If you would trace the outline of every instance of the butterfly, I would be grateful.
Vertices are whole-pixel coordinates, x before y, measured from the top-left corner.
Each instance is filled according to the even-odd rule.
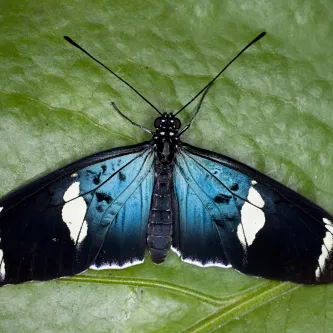
[[[202,266],[213,266],[232,267],[243,273],[275,280],[286,280],[307,284],[329,283],[333,281],[332,257],[333,239],[333,217],[321,208],[285,186],[246,165],[226,156],[192,146],[181,141],[181,137],[191,126],[199,111],[205,97],[212,85],[225,69],[249,47],[263,37],[266,33],[261,33],[231,60],[215,77],[175,114],[162,113],[137,90],[67,36],[65,39],[102,66],[128,86],[160,114],[154,121],[154,132],[132,121],[112,103],[115,110],[124,118],[152,135],[152,140],[140,144],[103,151],[70,164],[9,194],[0,200],[0,285],[15,284],[33,280],[42,281],[77,274],[87,269],[122,268],[142,263],[147,248],[154,263],[161,264],[171,248],[183,261]],[[181,122],[177,115],[199,96],[200,101],[190,122],[182,128]]]

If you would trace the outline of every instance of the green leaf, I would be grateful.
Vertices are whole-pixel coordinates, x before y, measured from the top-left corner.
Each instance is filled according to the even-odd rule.
[[[156,113],[129,89],[66,42],[62,35],[69,35],[128,81],[162,111],[174,111],[182,106],[248,42],[264,29],[268,35],[249,50],[227,70],[210,91],[198,119],[183,140],[195,145],[229,155],[254,167],[303,194],[331,212],[333,173],[333,122],[332,111],[333,53],[331,45],[333,7],[330,0],[276,1],[152,1],[25,1],[3,0],[0,6],[1,13],[0,48],[2,56],[0,76],[1,91],[0,134],[0,191],[3,195],[14,188],[83,156],[108,148],[140,142],[150,137],[119,117],[109,105],[114,100],[120,109],[138,123],[151,128]],[[154,266],[148,256],[144,264],[123,270],[88,271],[78,276],[49,282],[7,286],[0,289],[0,332],[222,332],[290,332],[294,333],[331,332],[333,325],[333,286],[305,286],[269,281],[242,275],[231,269],[201,268],[182,263],[173,253],[162,266]],[[184,122],[189,121],[193,106],[181,115]]]

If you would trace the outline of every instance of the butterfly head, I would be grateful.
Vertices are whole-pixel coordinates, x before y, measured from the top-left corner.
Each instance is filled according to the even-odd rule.
[[[173,115],[170,113],[164,113],[163,115],[155,119],[154,124],[154,126],[156,130],[156,134],[163,137],[175,137],[177,134],[181,126],[181,121]]]
[[[181,121],[172,114],[170,113],[164,113],[159,117],[155,119],[154,124],[156,130],[153,137],[155,144],[156,149],[159,160],[162,164],[168,164],[172,162],[175,152],[178,146],[179,137],[177,135],[179,130],[181,126]]]

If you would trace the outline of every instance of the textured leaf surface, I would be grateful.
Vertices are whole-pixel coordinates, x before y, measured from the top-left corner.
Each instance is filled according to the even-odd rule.
[[[62,35],[71,36],[135,86],[153,103],[163,110],[172,111],[184,104],[233,56],[258,33],[264,30],[269,34],[237,61],[213,87],[193,128],[184,139],[191,144],[230,155],[260,170],[310,198],[332,213],[333,189],[333,120],[332,109],[333,53],[331,45],[333,8],[331,0],[277,1],[212,1],[208,2],[178,1],[44,1],[3,1],[0,6],[1,15],[0,48],[1,56],[0,164],[1,194],[67,163],[102,149],[135,143],[148,139],[147,135],[117,116],[109,104],[114,100],[120,109],[137,122],[150,128],[156,114],[133,93],[63,40]],[[181,262],[172,253],[164,265],[156,267],[148,257],[145,264],[124,270],[90,271],[76,277],[48,282],[9,286],[0,289],[0,332],[232,332],[319,332],[331,332],[333,325],[333,286],[307,287],[244,276],[231,269],[199,268]],[[184,121],[189,119],[193,106],[183,116]]]

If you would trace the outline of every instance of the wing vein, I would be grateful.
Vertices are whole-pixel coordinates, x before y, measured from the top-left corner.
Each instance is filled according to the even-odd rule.
[[[138,155],[131,160],[125,164],[119,169],[111,175],[105,180],[93,189],[81,194],[78,196],[66,201],[66,203],[70,202],[78,198],[93,192],[95,193],[99,188],[105,184],[126,167],[134,161],[144,155],[150,148],[149,148],[147,149],[146,149]],[[59,204],[58,206],[62,205],[63,204]],[[148,153],[147,156],[149,155]],[[146,159],[145,160],[146,162]]]
[[[113,200],[113,202],[117,200],[135,181],[138,177],[142,170],[148,158],[151,154],[151,153],[152,152],[148,153],[137,174],[135,177],[127,187]],[[114,214],[114,216],[112,220],[105,231],[105,235],[108,233],[110,228],[122,207],[125,205],[128,199],[131,195],[130,194],[127,198],[119,208],[117,214]],[[139,187],[146,178],[146,177],[152,169],[153,167],[153,162],[152,164],[147,171],[145,177],[143,177],[139,184],[136,186],[133,192]],[[101,245],[93,261],[97,258],[101,249],[102,248],[105,241],[105,236],[101,244]],[[112,205],[113,204],[110,204],[102,216],[99,220],[99,223],[105,216],[105,215]]]
[[[178,161],[176,161],[176,165],[182,175],[183,178],[191,189],[192,189],[193,192],[198,198],[202,203],[208,213],[211,217],[212,221],[216,220],[215,219],[215,218],[210,211],[207,206],[202,199],[196,192],[193,187],[187,179],[184,172],[180,166],[179,167]],[[194,178],[193,177],[192,173],[188,170],[191,176],[192,181],[197,184],[201,191],[206,194],[198,184]],[[221,216],[221,213],[217,206],[214,204],[212,204],[216,207],[220,214]],[[186,165],[188,169],[187,163]],[[186,160],[185,162],[186,163]]]
[[[263,209],[256,205],[252,203],[248,200],[238,195],[232,191],[218,178],[212,173],[204,166],[198,161],[185,151],[181,151],[181,153],[186,154],[186,156],[190,158],[197,164],[202,168],[215,179],[234,197],[236,197],[250,204],[255,207],[260,209],[263,210]],[[270,214],[275,215],[275,214],[268,212],[266,213]]]
[[[314,220],[320,224],[325,227],[325,223],[322,220],[318,219],[309,213],[308,211],[304,210],[302,206],[298,204],[293,202],[289,199],[284,196],[280,191],[271,185],[266,183],[268,182],[267,181],[263,181],[265,185],[271,188],[271,190],[275,192],[285,200],[302,211],[309,216]],[[229,167],[229,166],[215,158],[209,157],[204,157],[199,154],[194,152],[188,153],[188,151],[187,150],[183,148],[182,151],[190,157],[191,157],[191,154],[202,158],[206,158],[208,160],[214,161],[214,162],[222,165],[227,168],[234,170],[234,169]],[[332,221],[333,223],[333,217],[325,212],[327,217],[329,217]],[[265,212],[265,213],[275,215],[275,214],[269,212]],[[295,192],[291,190],[287,188],[285,188],[289,191],[293,192]],[[275,180],[271,179],[271,181],[277,182]],[[239,197],[240,199],[244,200],[246,200],[240,197]],[[249,204],[253,205],[250,201]]]

